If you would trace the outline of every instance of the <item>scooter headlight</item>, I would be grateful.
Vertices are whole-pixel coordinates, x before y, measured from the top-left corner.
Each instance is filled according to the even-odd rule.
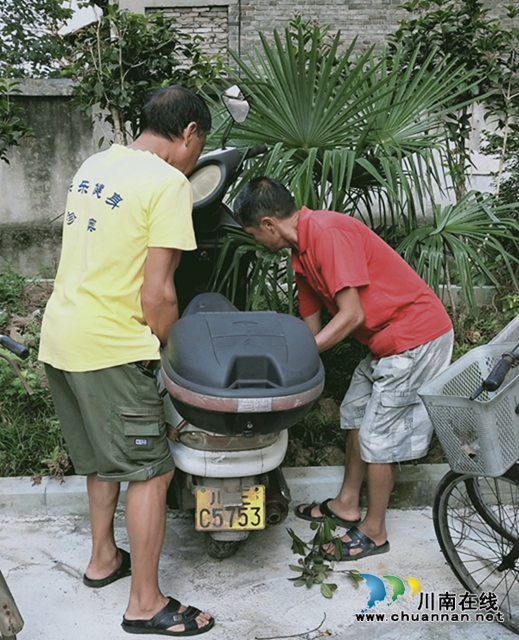
[[[214,192],[217,191],[223,179],[223,167],[218,164],[210,164],[200,168],[190,175],[189,180],[192,186],[193,198],[193,204],[195,205],[199,204],[203,201],[209,199]]]

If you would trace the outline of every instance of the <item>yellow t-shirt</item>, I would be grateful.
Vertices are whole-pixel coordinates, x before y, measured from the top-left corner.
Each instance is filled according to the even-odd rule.
[[[68,371],[91,371],[131,362],[159,358],[159,342],[144,321],[140,297],[148,246],[192,250],[196,248],[192,219],[192,195],[190,183],[184,175],[154,154],[129,149],[115,144],[109,150],[94,155],[81,166],[69,188],[63,227],[62,253],[52,295],[47,305],[42,326],[39,359],[57,368]]]

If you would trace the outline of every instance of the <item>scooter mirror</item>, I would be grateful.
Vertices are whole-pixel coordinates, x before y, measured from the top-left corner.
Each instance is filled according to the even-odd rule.
[[[242,124],[246,120],[250,107],[248,103],[240,89],[237,85],[233,85],[222,94],[221,98],[224,105],[235,122]]]

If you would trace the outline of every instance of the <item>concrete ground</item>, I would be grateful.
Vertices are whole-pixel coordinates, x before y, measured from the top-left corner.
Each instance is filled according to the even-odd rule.
[[[459,598],[464,591],[446,564],[436,541],[429,506],[416,509],[393,509],[389,512],[388,527],[391,549],[389,553],[351,563],[339,563],[332,579],[338,587],[331,599],[325,599],[317,588],[295,587],[287,580],[295,575],[287,565],[297,563],[286,528],[290,527],[305,541],[312,536],[309,524],[291,515],[282,525],[253,533],[233,557],[217,561],[207,555],[202,534],[195,533],[190,514],[169,511],[160,569],[160,581],[164,593],[209,611],[216,617],[216,626],[205,636],[210,640],[271,640],[290,637],[311,640],[324,637],[361,640],[441,639],[450,640],[513,640],[516,635],[494,622],[414,621],[415,617],[439,612],[431,606],[432,596],[449,593]],[[0,567],[19,606],[26,625],[18,635],[19,640],[120,640],[131,637],[120,628],[129,588],[129,577],[95,591],[82,585],[81,577],[89,557],[90,540],[83,481],[74,477],[65,484],[31,488],[27,479],[16,481],[0,480]],[[328,498],[340,482],[340,468],[331,468],[326,471],[289,470],[287,480],[292,491],[294,504],[312,497],[320,499]],[[355,588],[343,570],[354,569],[377,577],[400,576],[406,587],[405,593],[391,604],[391,590],[386,580],[387,598],[367,611],[384,615],[388,620],[378,622],[358,619],[357,615],[367,608],[370,592],[366,582]],[[116,517],[116,538],[120,546],[128,549],[122,507]],[[409,576],[421,582],[422,594],[413,596]],[[28,497],[20,498],[25,490]]]

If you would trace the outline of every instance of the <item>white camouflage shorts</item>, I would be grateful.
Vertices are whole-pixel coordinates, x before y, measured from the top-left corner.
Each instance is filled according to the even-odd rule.
[[[417,393],[421,386],[446,368],[451,361],[453,342],[453,330],[438,338],[408,351],[376,360],[370,355],[360,362],[355,370],[348,390],[341,405],[341,428],[346,429],[358,429],[361,459],[369,463],[392,463],[416,459],[426,455],[433,431],[433,427],[425,408]]]

